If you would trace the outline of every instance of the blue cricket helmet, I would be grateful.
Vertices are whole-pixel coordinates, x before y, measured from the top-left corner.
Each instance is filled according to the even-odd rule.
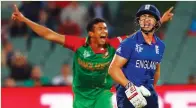
[[[136,16],[137,18],[144,14],[150,14],[154,16],[157,21],[160,21],[161,17],[159,10],[153,5],[149,4],[144,4],[146,5],[142,5],[136,14]]]

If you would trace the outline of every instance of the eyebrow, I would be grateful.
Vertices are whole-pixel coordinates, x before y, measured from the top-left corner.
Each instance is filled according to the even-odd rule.
[[[96,27],[99,28],[108,28],[106,26],[104,27]]]

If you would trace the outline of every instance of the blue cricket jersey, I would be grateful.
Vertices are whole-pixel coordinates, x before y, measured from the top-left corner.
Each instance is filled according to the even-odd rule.
[[[164,43],[156,36],[154,34],[153,39],[153,41],[151,45],[147,44],[145,41],[141,31],[139,30],[132,36],[128,38],[122,42],[121,43],[118,49],[116,50],[116,54],[128,60],[127,63],[123,66],[122,70],[126,78],[134,84],[134,85],[139,86],[143,85],[144,86],[151,92],[151,96],[149,97],[145,97],[147,101],[147,108],[158,108],[158,97],[153,87],[154,77],[155,72],[157,63],[160,63],[163,56],[164,51],[165,47]],[[125,88],[119,84],[116,88],[117,92],[117,96],[116,96],[118,108],[134,108],[132,104],[130,103],[125,94]]]
[[[155,70],[156,70],[156,64],[160,63],[163,56],[164,51],[165,47],[164,43],[156,36],[154,35],[153,41],[151,45],[147,44],[145,41],[141,31],[139,30],[132,36],[123,41],[120,45],[116,51],[116,54],[128,60],[126,64],[123,66],[122,70],[127,79],[131,81],[134,85],[139,86],[143,85],[144,86],[149,89],[150,88],[153,86]]]

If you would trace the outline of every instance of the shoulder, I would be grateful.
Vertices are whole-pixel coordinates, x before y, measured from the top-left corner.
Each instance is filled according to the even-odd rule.
[[[164,40],[162,40],[158,37],[156,35],[156,38],[158,45],[162,47],[164,50],[165,48],[165,43],[162,41]]]
[[[86,42],[86,38],[82,37],[79,37],[78,40],[72,40],[80,43],[77,44],[80,44],[82,46],[83,44],[84,46]]]
[[[86,38],[74,36],[66,36],[64,44],[64,47],[71,49],[71,50],[75,51],[82,46],[85,45],[86,39]]]
[[[135,37],[137,37],[136,33],[135,33],[131,35],[126,39],[121,42],[121,44],[127,44],[131,45],[135,43],[136,43],[137,38]]]

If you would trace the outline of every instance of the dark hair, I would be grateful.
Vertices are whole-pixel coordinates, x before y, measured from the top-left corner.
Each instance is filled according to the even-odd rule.
[[[100,18],[95,18],[90,21],[89,22],[87,25],[86,29],[87,31],[88,32],[93,30],[93,26],[98,23],[103,22],[105,23],[105,20]]]

